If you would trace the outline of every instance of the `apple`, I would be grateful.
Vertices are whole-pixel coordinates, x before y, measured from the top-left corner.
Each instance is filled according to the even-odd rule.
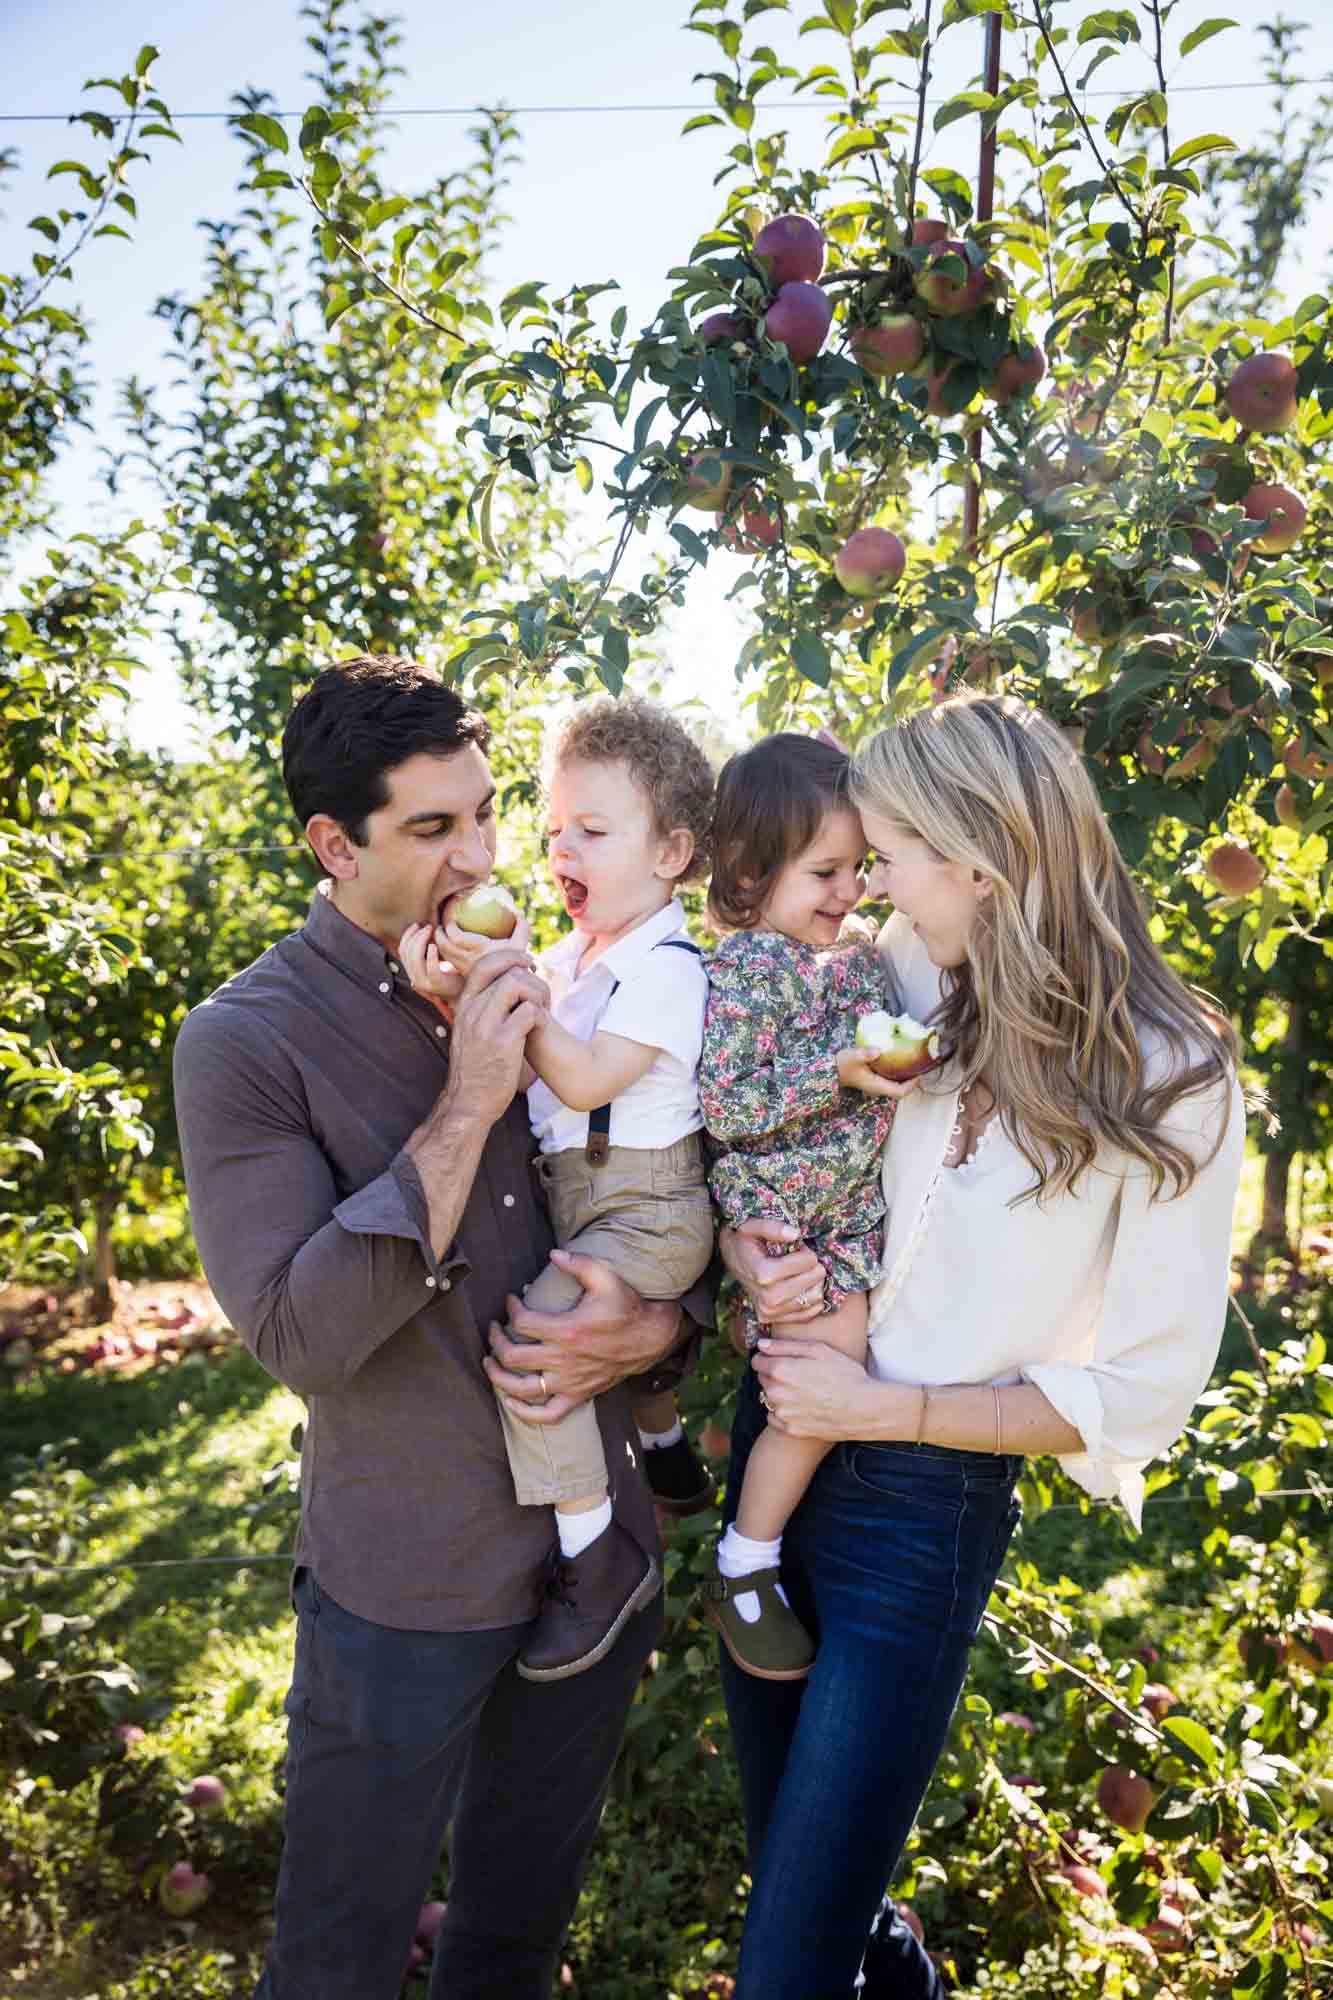
[[[1274,806],[1277,817],[1281,824],[1292,829],[1299,829],[1303,822],[1303,816],[1298,798],[1290,784],[1283,781],[1275,796]]]
[[[1299,496],[1286,486],[1257,482],[1246,493],[1242,504],[1248,518],[1268,524],[1264,532],[1252,540],[1250,546],[1268,554],[1279,553],[1293,546],[1300,536],[1306,519],[1306,508]]]
[[[699,1434],[698,1441],[700,1449],[710,1458],[724,1459],[729,1457],[730,1447],[730,1437],[726,1431],[711,1418],[703,1427]]]
[[[518,912],[508,892],[497,883],[485,883],[472,890],[455,902],[449,912],[449,920],[460,929],[470,934],[500,940],[513,935],[518,919]]]
[[[1081,641],[1092,646],[1104,647],[1114,642],[1123,630],[1125,620],[1120,607],[1092,590],[1080,592],[1075,599],[1071,626],[1074,633]]]
[[[206,1873],[196,1873],[188,1862],[183,1861],[176,1864],[162,1878],[158,1886],[159,1903],[167,1913],[176,1917],[188,1916],[206,1901],[211,1891],[211,1883]]]
[[[952,317],[973,313],[995,296],[996,281],[988,266],[973,266],[968,259],[965,245],[959,240],[951,238],[931,245],[927,267],[917,274],[914,281],[917,294],[938,317]]]
[[[1210,767],[1216,756],[1216,747],[1207,737],[1202,735],[1188,741],[1181,753],[1170,766],[1167,774],[1170,779],[1188,778]]]
[[[1235,369],[1225,389],[1225,399],[1231,414],[1244,429],[1256,432],[1271,432],[1288,430],[1296,420],[1298,403],[1298,371],[1288,356],[1277,352],[1251,355]]]
[[[1312,748],[1305,748],[1303,738],[1291,738],[1281,747],[1280,756],[1285,767],[1295,775],[1313,783],[1323,781],[1333,775],[1333,764]]]
[[[1150,1683],[1145,1686],[1142,1698],[1142,1705],[1155,1720],[1161,1720],[1176,1703],[1177,1699],[1172,1691],[1162,1683]]]
[[[1333,1662],[1333,1616],[1324,1612],[1314,1612],[1309,1618],[1305,1628],[1311,1643],[1307,1645],[1305,1635],[1296,1634],[1291,1641],[1290,1656],[1315,1673]]]
[[[851,595],[858,598],[871,598],[884,593],[897,583],[905,567],[906,551],[901,539],[890,531],[875,527],[857,529],[846,541],[835,558],[833,567],[838,583]]]
[[[948,241],[953,225],[947,219],[918,217],[913,222],[911,240],[914,246],[931,246]]]
[[[142,1726],[131,1722],[122,1721],[114,1726],[113,1734],[122,1746],[127,1757],[132,1754],[137,1746],[146,1739],[146,1732]]]
[[[858,1048],[873,1051],[870,1067],[879,1075],[897,1081],[906,1081],[934,1067],[941,1055],[938,1035],[906,1014],[895,1016],[881,1010],[862,1015],[858,1020],[855,1041]]]
[[[1046,373],[1047,364],[1044,349],[1031,342],[1025,341],[1002,358],[993,375],[989,392],[997,401],[1005,402],[1040,383]]]
[[[875,325],[856,327],[850,336],[849,347],[855,361],[868,374],[879,379],[913,369],[923,356],[925,336],[920,322],[910,313],[897,313],[889,316]]]
[[[1310,1781],[1310,1787],[1315,1799],[1321,1817],[1333,1819],[1333,1778],[1317,1777]]]
[[[897,1912],[902,1922],[920,1944],[924,1944],[924,1927],[920,1917],[911,1904],[900,1900],[896,1905]]]
[[[738,313],[721,311],[707,316],[694,329],[695,335],[707,346],[724,341],[743,340],[749,329],[749,323]]]
[[[772,289],[779,290],[791,281],[816,281],[823,270],[825,255],[825,236],[815,223],[800,215],[788,214],[779,217],[765,225],[754,239],[752,254],[764,270]]]
[[[1029,1716],[1019,1712],[1005,1711],[997,1714],[996,1721],[998,1725],[1018,1729],[1029,1735],[1035,1733],[1035,1724]]]
[[[211,1813],[221,1810],[225,1804],[227,1795],[225,1783],[217,1776],[209,1774],[197,1777],[192,1781],[185,1794],[185,1803],[200,1813]]]
[[[447,1904],[440,1900],[432,1900],[423,1904],[419,1913],[415,1934],[417,1943],[430,1950],[434,1949],[446,1914]]]
[[[1080,1895],[1090,1898],[1104,1898],[1107,1893],[1103,1878],[1092,1867],[1080,1862],[1071,1862],[1062,1866],[1059,1872]]]
[[[1130,1832],[1142,1832],[1157,1795],[1147,1780],[1124,1765],[1116,1764],[1104,1769],[1098,1781],[1097,1794],[1098,1804],[1105,1817]]]
[[[412,1977],[426,1965],[427,1953],[419,1943],[414,1942],[409,1948],[404,1967],[404,1979]]]
[[[765,333],[770,340],[784,344],[792,360],[798,364],[807,363],[817,355],[824,343],[832,320],[833,304],[821,287],[812,282],[797,281],[782,284],[763,321]]]
[[[1156,1953],[1152,1944],[1143,1933],[1132,1929],[1119,1928],[1108,1932],[1106,1941],[1143,1960],[1150,1965],[1156,1965]]]
[[[1158,1916],[1142,1927],[1142,1935],[1158,1953],[1180,1951],[1187,1948],[1189,1942],[1188,1927],[1183,1913],[1173,1905],[1164,1903],[1160,1906]]]
[[[685,484],[685,504],[705,512],[722,513],[732,485],[733,469],[732,464],[723,462],[715,451],[692,454],[688,461]]]
[[[1265,881],[1265,867],[1244,843],[1226,842],[1215,848],[1207,858],[1205,868],[1212,881],[1230,897],[1237,898],[1253,893]]]
[[[735,552],[755,553],[777,545],[782,535],[781,517],[776,502],[766,505],[758,495],[752,500],[743,495],[740,518],[726,521],[721,530],[723,542]]]

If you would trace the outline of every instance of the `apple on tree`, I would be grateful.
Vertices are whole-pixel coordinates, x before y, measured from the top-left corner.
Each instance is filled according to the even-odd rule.
[[[733,474],[732,464],[723,461],[716,452],[703,451],[692,455],[687,464],[684,497],[685,504],[703,511],[716,514],[723,511],[730,491]]]
[[[835,557],[833,567],[838,584],[853,597],[864,598],[879,596],[894,586],[902,574],[906,560],[906,550],[900,538],[891,531],[869,526],[853,532]]]
[[[1244,429],[1255,432],[1276,432],[1288,430],[1297,421],[1299,372],[1286,354],[1273,352],[1251,355],[1237,367],[1226,386],[1225,399],[1231,414]]]
[[[901,312],[888,316],[875,324],[855,328],[849,338],[849,348],[855,361],[867,373],[878,380],[915,369],[924,353],[925,337],[921,323],[910,313]]]
[[[781,285],[773,302],[768,308],[763,321],[764,332],[769,339],[784,344],[793,363],[803,364],[813,360],[824,344],[832,320],[833,306],[828,296],[817,283],[803,281],[793,281]]]
[[[855,1040],[857,1047],[873,1052],[869,1067],[886,1079],[902,1082],[924,1074],[940,1061],[939,1036],[907,1014],[893,1015],[881,1010],[862,1015],[858,1020]]]
[[[1098,1805],[1105,1816],[1115,1824],[1131,1832],[1142,1832],[1155,1801],[1156,1793],[1148,1781],[1125,1765],[1115,1764],[1104,1769],[1099,1779],[1097,1790]]]
[[[1224,842],[1212,851],[1205,864],[1206,871],[1214,883],[1229,897],[1238,898],[1252,893],[1262,885],[1266,872],[1262,863],[1245,844],[1236,842]]]
[[[176,1917],[188,1916],[206,1901],[211,1891],[211,1881],[205,1873],[195,1871],[187,1861],[181,1861],[164,1875],[158,1885],[158,1895],[161,1906],[169,1914]]]
[[[816,281],[823,270],[826,244],[822,231],[810,219],[794,214],[787,214],[776,218],[761,229],[754,240],[752,254],[767,276],[770,286],[776,291],[792,281]]]
[[[1281,485],[1256,482],[1246,493],[1242,504],[1248,518],[1265,523],[1264,531],[1253,539],[1250,546],[1268,554],[1280,553],[1292,547],[1300,537],[1305,521],[1307,511],[1303,502],[1291,489]]]

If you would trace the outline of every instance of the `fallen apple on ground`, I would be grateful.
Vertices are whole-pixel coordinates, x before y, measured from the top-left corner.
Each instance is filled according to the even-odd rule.
[[[883,1010],[860,1016],[855,1037],[857,1047],[871,1052],[870,1067],[883,1077],[897,1081],[907,1081],[933,1068],[940,1058],[939,1036],[907,1014],[892,1015]]]
[[[516,930],[518,912],[509,893],[498,884],[487,883],[469,892],[457,901],[448,912],[449,921],[465,932],[498,940],[509,937]]]

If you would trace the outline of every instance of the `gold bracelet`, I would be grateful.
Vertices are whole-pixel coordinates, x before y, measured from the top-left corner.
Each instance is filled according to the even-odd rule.
[[[995,1432],[994,1453],[999,1456],[1001,1452],[1002,1430],[1000,1391],[998,1385],[991,1383],[994,1402],[994,1414]]]
[[[921,1390],[921,1399],[918,1424],[914,1445],[919,1446],[923,1443],[930,1395],[929,1389],[922,1385]]]

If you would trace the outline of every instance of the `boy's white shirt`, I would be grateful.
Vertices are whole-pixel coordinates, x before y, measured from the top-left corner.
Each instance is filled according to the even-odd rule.
[[[551,989],[553,1017],[569,1032],[586,1043],[599,1029],[660,1051],[648,1070],[611,1102],[611,1145],[648,1149],[666,1147],[703,1127],[696,1083],[709,981],[701,957],[674,946],[658,949],[668,938],[687,938],[685,912],[676,899],[615,942],[581,974],[579,968],[588,941],[574,930],[542,956],[538,968]],[[531,1128],[543,1154],[586,1145],[590,1114],[568,1109],[540,1079],[527,1092]]]

